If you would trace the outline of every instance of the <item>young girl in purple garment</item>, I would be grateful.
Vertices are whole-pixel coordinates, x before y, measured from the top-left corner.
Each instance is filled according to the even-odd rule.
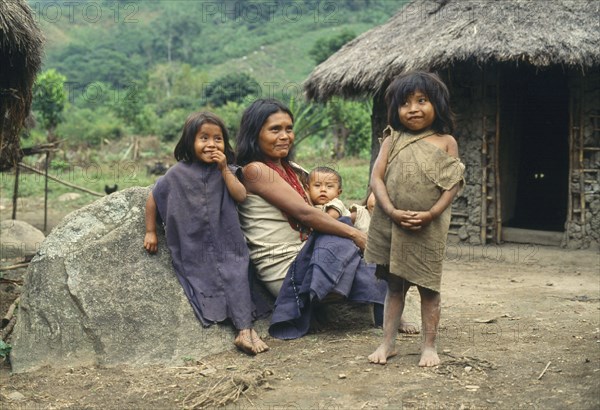
[[[238,331],[234,343],[237,348],[252,355],[269,350],[252,327],[254,307],[251,297],[248,277],[249,255],[247,246],[240,227],[235,202],[243,202],[246,198],[246,189],[235,176],[234,154],[230,145],[228,131],[221,119],[209,112],[198,112],[190,115],[186,120],[181,137],[175,148],[174,155],[178,162],[162,177],[158,179],[146,202],[146,232],[143,246],[151,255],[158,251],[157,219],[164,224],[167,243],[177,276],[198,318],[204,326],[230,319]]]

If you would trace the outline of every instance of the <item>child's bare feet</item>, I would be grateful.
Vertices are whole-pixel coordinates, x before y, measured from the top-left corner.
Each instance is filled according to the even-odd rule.
[[[254,346],[254,350],[256,353],[260,353],[265,352],[269,350],[269,346],[264,342],[256,332],[253,328],[251,331],[252,342]]]
[[[258,353],[253,342],[252,337],[252,329],[244,329],[240,330],[234,341],[234,345],[239,349],[245,353],[251,355],[255,355]]]
[[[402,319],[400,321],[399,329],[398,329],[400,333],[411,334],[417,334],[419,333],[419,329],[417,328],[416,324],[409,322],[407,322]]]
[[[423,347],[421,357],[419,362],[419,366],[424,367],[431,367],[439,365],[440,361],[436,349],[432,347]]]
[[[396,350],[392,344],[391,346],[383,342],[372,354],[367,357],[371,363],[385,365],[388,359],[398,354]]]

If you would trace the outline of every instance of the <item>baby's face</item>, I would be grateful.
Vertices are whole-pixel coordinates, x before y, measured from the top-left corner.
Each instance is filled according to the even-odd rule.
[[[324,205],[340,195],[342,191],[339,186],[339,182],[336,175],[322,172],[315,172],[311,174],[309,184],[309,195],[314,205]]]

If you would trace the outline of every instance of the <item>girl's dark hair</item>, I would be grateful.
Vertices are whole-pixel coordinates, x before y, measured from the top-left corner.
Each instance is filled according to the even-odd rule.
[[[431,128],[439,133],[450,134],[454,133],[454,114],[449,105],[449,90],[437,74],[421,71],[404,73],[398,76],[388,87],[385,93],[385,101],[387,105],[387,113],[388,123],[394,129],[398,131],[405,131],[406,129],[400,121],[398,110],[401,105],[413,94],[418,91],[424,93],[433,105],[435,112],[435,118]]]
[[[251,104],[243,113],[236,142],[236,150],[237,164],[243,166],[254,161],[264,161],[265,157],[261,151],[258,143],[260,131],[269,117],[273,114],[281,112],[288,114],[293,122],[294,116],[287,106],[275,99],[258,99]],[[293,156],[291,149],[284,161],[288,160]]]
[[[197,159],[194,147],[196,136],[203,124],[207,123],[219,126],[221,130],[225,147],[225,155],[227,159],[227,163],[231,164],[235,162],[235,154],[230,144],[228,131],[223,121],[217,116],[210,112],[196,112],[189,115],[184,125],[181,136],[174,150],[174,156],[177,161],[181,161],[190,162],[197,161]]]

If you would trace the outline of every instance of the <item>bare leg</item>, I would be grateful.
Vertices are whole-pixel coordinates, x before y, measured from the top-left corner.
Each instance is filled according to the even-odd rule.
[[[403,279],[389,276],[388,279],[388,288],[385,301],[384,310],[384,317],[383,326],[384,338],[380,345],[368,358],[371,363],[386,364],[388,358],[395,356],[397,353],[395,349],[395,341],[397,334],[404,305],[405,296],[409,286]]]
[[[421,305],[422,327],[423,331],[421,353],[421,357],[419,362],[419,366],[424,367],[430,367],[438,365],[440,362],[435,344],[437,335],[441,309],[441,297],[440,293],[422,287],[418,287],[421,299]]]

